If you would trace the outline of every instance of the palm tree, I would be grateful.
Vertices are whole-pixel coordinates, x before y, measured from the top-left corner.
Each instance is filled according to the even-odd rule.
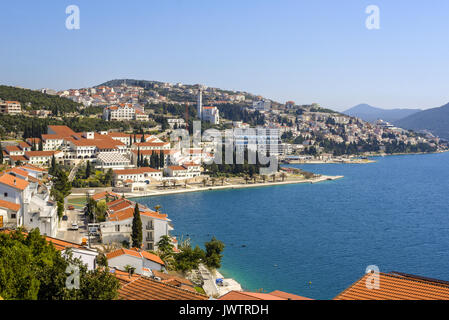
[[[262,177],[261,177],[263,181],[263,183],[266,183],[267,177],[268,179],[267,175],[262,175]]]
[[[225,177],[222,177],[220,178],[221,182],[222,187],[224,185]]]
[[[162,183],[164,190],[167,186],[167,181],[165,180],[163,180]]]
[[[216,178],[213,178],[212,177],[211,182],[214,187],[217,180]]]
[[[188,180],[185,180],[184,185],[185,188],[187,188],[188,182]]]
[[[136,268],[129,265],[125,265],[124,268],[127,273],[131,276],[134,274]]]
[[[250,178],[247,174],[246,176],[245,174],[244,179],[246,183],[247,184],[249,183],[247,182],[251,179]]]
[[[252,177],[254,185],[257,181],[257,177],[258,178],[257,174],[253,174]]]
[[[276,178],[276,174],[274,172],[272,175],[271,173],[272,182],[275,182]]]
[[[202,182],[204,188],[206,186],[208,182],[208,178],[204,178],[203,177]]]
[[[173,186],[175,189],[177,185],[177,181],[176,180],[172,180]]]
[[[161,207],[162,209],[161,205],[157,205],[154,207],[155,211],[160,212]]]
[[[280,176],[282,179],[283,182],[287,176],[288,175],[284,172],[283,171],[280,175]]]

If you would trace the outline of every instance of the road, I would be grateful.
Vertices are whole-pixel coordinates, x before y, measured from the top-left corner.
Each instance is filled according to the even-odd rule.
[[[80,244],[82,242],[82,238],[87,238],[87,231],[86,220],[82,210],[70,210],[66,209],[65,214],[68,216],[68,220],[66,221],[61,220],[58,231],[57,238],[76,243]],[[70,230],[72,223],[77,223],[79,227],[79,230]]]

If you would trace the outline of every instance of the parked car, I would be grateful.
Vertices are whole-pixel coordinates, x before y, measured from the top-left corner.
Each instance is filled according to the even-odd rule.
[[[76,208],[72,205],[69,205],[68,208],[69,210],[73,210]]]
[[[68,216],[66,215],[65,214],[62,218],[63,221],[67,221],[68,220]]]
[[[72,223],[70,230],[78,230],[79,228],[77,223]]]

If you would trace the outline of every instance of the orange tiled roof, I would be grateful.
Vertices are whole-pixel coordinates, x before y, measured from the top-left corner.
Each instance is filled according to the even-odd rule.
[[[152,270],[153,275],[156,277],[158,277],[163,280],[175,280],[182,284],[190,286],[194,286],[192,282],[189,280],[185,278],[180,277],[173,275],[168,274],[157,270]]]
[[[19,155],[17,156],[10,156],[10,159],[14,161],[15,162],[19,161],[24,162],[28,161],[28,160],[25,156]]]
[[[144,258],[148,260],[150,260],[162,265],[165,265],[161,258],[156,255],[150,253],[146,251],[140,250],[136,248],[128,249],[122,248],[106,254],[107,259],[111,259],[120,256],[124,255],[128,255],[133,256],[139,258]]]
[[[5,146],[4,148],[8,153],[13,152],[18,152],[22,151],[18,146],[12,145],[8,145],[10,146]]]
[[[112,192],[105,191],[92,195],[91,198],[96,201],[97,201],[101,199],[106,198],[108,196],[116,198],[120,198],[120,195],[117,194]]]
[[[20,208],[21,207],[20,204],[18,204],[3,200],[0,200],[0,207],[3,208],[9,209],[14,211],[17,212]]]
[[[132,218],[134,214],[134,206],[132,206],[125,209],[117,211],[109,215],[109,220],[116,221],[120,221]],[[141,210],[140,213],[142,215],[154,218],[163,220],[167,220],[167,215],[165,214],[161,214],[154,211],[145,211]]]
[[[142,276],[137,279],[130,282],[122,286],[119,290],[119,299],[124,300],[206,300],[209,298],[204,295],[174,286]]]
[[[29,152],[25,152],[25,156],[29,158],[32,157],[50,157],[58,153],[60,153],[63,151],[27,151]]]
[[[23,190],[29,185],[29,182],[25,180],[6,173],[1,176],[0,177],[0,183],[7,185],[16,189]]]
[[[23,177],[28,177],[29,175],[30,174],[26,171],[19,168],[21,167],[14,167],[6,171],[7,173],[11,172],[15,174],[19,175]]]
[[[168,168],[174,171],[182,171],[186,170],[186,168],[181,166],[168,166]]]
[[[283,292],[278,290],[271,293],[260,293],[248,292],[232,291],[220,297],[219,300],[313,300],[308,298],[296,295]]]
[[[368,289],[366,286],[366,280],[370,281],[369,277],[374,275],[368,273],[348,288],[334,298],[334,300],[449,300],[449,282],[415,276],[396,273],[379,273],[379,289]]]
[[[48,128],[52,130],[57,135],[59,135],[65,137],[69,137],[75,134],[75,133],[73,130],[66,126],[62,125],[49,125]]]
[[[160,172],[162,171],[149,167],[140,167],[138,168],[127,169],[121,170],[114,170],[114,174],[115,173],[119,175],[137,174],[150,172],[152,173],[156,172]]]

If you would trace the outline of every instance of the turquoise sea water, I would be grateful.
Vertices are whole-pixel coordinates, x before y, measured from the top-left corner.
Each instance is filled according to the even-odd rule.
[[[296,166],[313,172],[334,175],[345,175],[344,179],[316,184],[300,184],[233,190],[225,190],[142,198],[136,200],[153,207],[158,203],[174,222],[174,235],[191,237],[194,243],[202,244],[214,235],[226,244],[222,273],[239,281],[245,289],[281,290],[317,299],[331,299],[361,277],[368,265],[377,265],[382,272],[398,271],[449,280],[449,153],[424,155],[396,156],[377,158],[378,163],[357,165],[347,164],[305,165]]]

